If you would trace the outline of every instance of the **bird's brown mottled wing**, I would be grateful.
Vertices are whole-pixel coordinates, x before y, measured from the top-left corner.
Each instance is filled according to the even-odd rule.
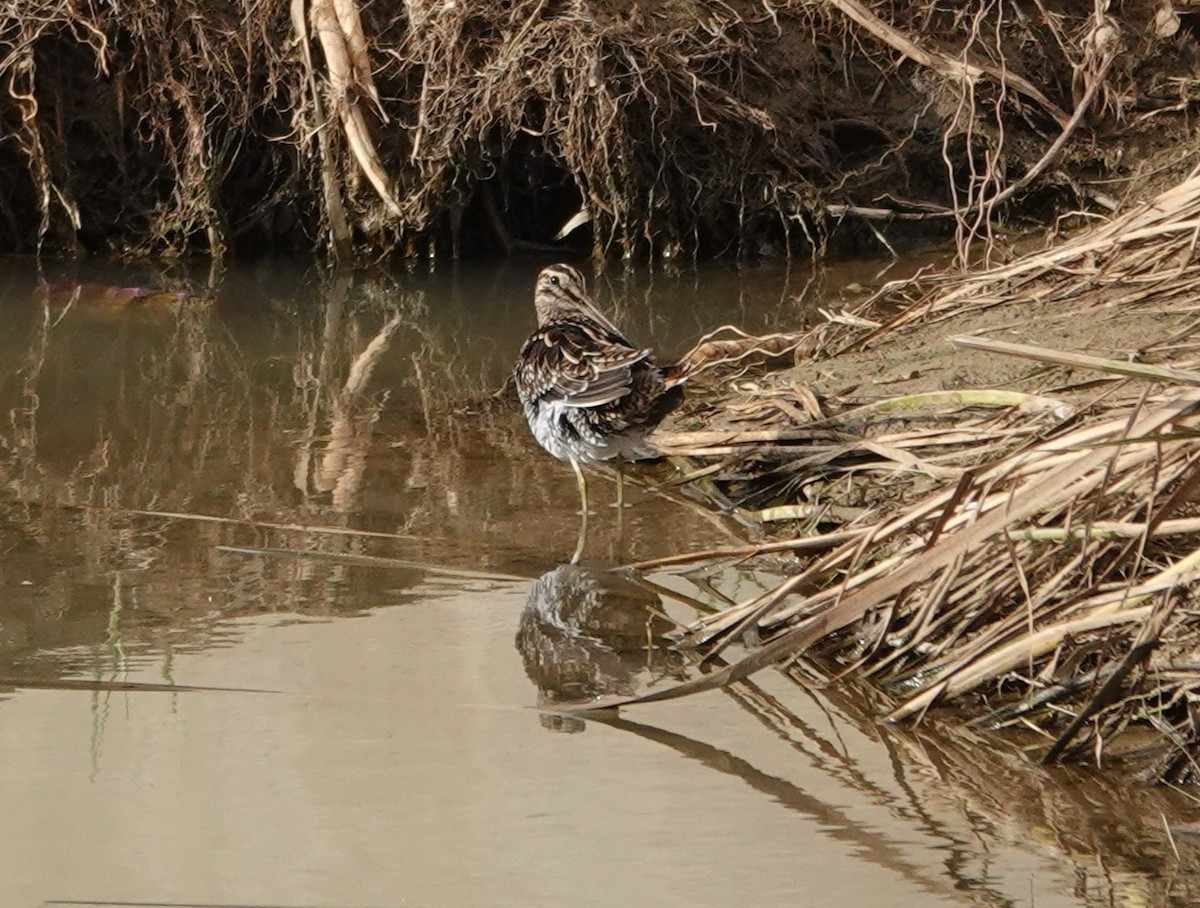
[[[537,331],[525,344],[517,371],[518,386],[524,398],[556,400],[573,407],[598,407],[620,399],[629,393],[633,385],[632,367],[650,356],[649,350],[630,347],[616,342],[602,327],[582,321],[549,325]]]

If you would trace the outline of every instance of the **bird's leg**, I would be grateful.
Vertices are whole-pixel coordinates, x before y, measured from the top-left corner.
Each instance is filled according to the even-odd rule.
[[[588,514],[587,490],[585,476],[577,460],[571,459],[571,464],[576,476],[577,483],[581,498],[580,524],[577,545],[570,564],[578,564],[583,552],[586,541]]]

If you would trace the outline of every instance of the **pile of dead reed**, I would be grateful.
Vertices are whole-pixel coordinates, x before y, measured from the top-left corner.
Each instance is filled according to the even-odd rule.
[[[656,564],[721,561],[784,551],[798,558],[787,577],[767,592],[694,622],[681,638],[710,664],[734,645],[747,651],[734,662],[697,679],[641,698],[654,701],[732,683],[769,664],[786,664],[801,679],[810,663],[827,673],[863,673],[891,698],[888,719],[919,717],[934,706],[957,701],[972,724],[1033,730],[1044,760],[1121,755],[1162,780],[1192,777],[1199,732],[1194,704],[1200,689],[1200,616],[1193,591],[1200,578],[1200,374],[1192,371],[1197,321],[1156,347],[1158,363],[1128,362],[974,338],[954,339],[995,353],[1068,366],[1089,379],[1061,389],[1060,399],[1018,391],[976,390],[913,395],[813,417],[823,403],[786,382],[734,385],[723,405],[736,410],[727,430],[664,436],[664,445],[686,459],[686,481],[751,520],[807,517],[806,534],[744,549],[682,555]],[[1027,305],[1033,299],[1078,300],[1094,296],[1102,307],[1188,305],[1200,277],[1200,174],[1123,217],[1061,245],[986,272],[903,285],[877,296],[836,325],[815,330],[795,342],[846,349],[982,307]],[[911,303],[880,328],[869,321],[894,308],[898,295]],[[1149,735],[1121,735],[1134,726]],[[739,417],[762,427],[738,426]]]

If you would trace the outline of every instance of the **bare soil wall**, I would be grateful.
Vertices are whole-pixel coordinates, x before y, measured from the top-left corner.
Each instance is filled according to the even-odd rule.
[[[1196,37],[1200,7],[1181,1],[936,4],[923,0],[791,0],[780,2],[673,0],[521,0],[484,4],[436,0],[272,0],[251,4],[221,0],[116,3],[27,0],[0,13],[0,250],[133,255],[324,252],[344,261],[392,254],[435,257],[554,248],[634,258],[780,255],[852,248],[900,249],[954,234],[965,256],[1015,225],[1050,222],[1068,210],[1106,214],[1185,173],[1197,146],[1189,117],[1200,83]],[[562,240],[555,237],[568,220],[579,226]]]

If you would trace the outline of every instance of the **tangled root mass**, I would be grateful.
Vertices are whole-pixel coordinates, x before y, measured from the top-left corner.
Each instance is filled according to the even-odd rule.
[[[676,0],[520,0],[483,4],[450,0],[126,1],[25,0],[0,12],[0,249],[135,255],[326,250],[338,259],[394,253],[437,257],[548,246],[567,220],[583,224],[563,241],[597,253],[634,257],[785,254],[865,243],[880,248],[955,230],[962,245],[991,238],[1002,215],[1112,203],[1111,181],[1138,169],[1107,139],[1152,139],[1170,123],[1181,130],[1196,87],[1192,15],[1165,4],[1069,2],[935,4],[927,0],[786,0],[779,2]]]

